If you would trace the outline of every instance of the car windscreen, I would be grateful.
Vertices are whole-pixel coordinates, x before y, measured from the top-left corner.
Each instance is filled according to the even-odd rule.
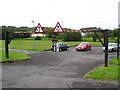
[[[80,43],[79,46],[86,46],[86,44],[84,43]]]
[[[108,44],[108,46],[117,46],[117,44]]]

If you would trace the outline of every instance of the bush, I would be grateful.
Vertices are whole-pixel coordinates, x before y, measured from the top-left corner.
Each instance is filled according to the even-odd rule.
[[[94,34],[92,37],[92,38],[95,43],[97,39],[97,38]]]
[[[40,36],[36,36],[35,39],[36,40],[41,40],[41,37]]]
[[[82,36],[80,32],[65,32],[66,33],[59,35],[61,36],[59,37],[65,41],[81,41],[82,40]]]
[[[58,38],[58,34],[53,34],[49,33],[45,35],[47,36],[45,37],[50,38]]]

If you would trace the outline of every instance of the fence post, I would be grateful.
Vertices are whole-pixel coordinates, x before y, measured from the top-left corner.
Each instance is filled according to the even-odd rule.
[[[119,31],[120,29],[118,29],[118,33],[117,37],[118,35],[117,41],[118,45],[117,43],[117,60],[119,60],[119,40],[120,36],[119,38],[120,32]]]
[[[6,31],[5,34],[5,48],[6,58],[9,58],[9,53],[8,49],[9,37],[9,32]]]
[[[105,65],[107,68],[108,64],[108,30],[106,30],[108,29],[104,30],[104,39],[105,51]]]

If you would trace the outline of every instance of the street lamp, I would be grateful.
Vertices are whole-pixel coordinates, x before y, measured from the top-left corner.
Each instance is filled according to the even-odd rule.
[[[34,49],[34,20],[30,21],[33,23],[33,29],[32,33],[33,41],[32,45],[33,51]]]
[[[33,23],[33,30],[32,34],[34,34],[34,20],[30,21]]]

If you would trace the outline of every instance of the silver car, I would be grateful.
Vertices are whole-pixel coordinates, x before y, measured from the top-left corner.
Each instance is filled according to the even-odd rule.
[[[109,43],[108,46],[108,51],[117,51],[117,43]],[[103,47],[103,51],[105,51],[105,47]]]

